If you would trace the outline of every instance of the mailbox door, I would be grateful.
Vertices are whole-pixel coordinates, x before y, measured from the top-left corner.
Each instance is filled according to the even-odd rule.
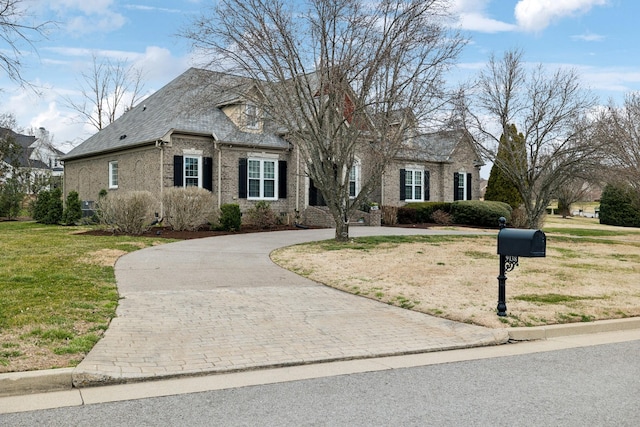
[[[532,244],[531,249],[531,255],[529,256],[536,257],[546,257],[546,235],[540,230],[536,230],[533,236]]]

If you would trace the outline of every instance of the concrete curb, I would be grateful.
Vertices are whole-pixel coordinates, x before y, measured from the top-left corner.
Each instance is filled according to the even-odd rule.
[[[508,329],[510,340],[519,341],[542,340],[564,336],[582,335],[605,332],[622,331],[640,328],[640,317],[632,317],[634,318],[603,320],[599,321],[533,327],[521,327]]]
[[[47,370],[0,374],[0,397],[4,397],[69,390],[73,389],[73,374],[76,368],[64,368]],[[640,317],[606,320],[584,323],[556,325],[533,327],[508,328],[509,340],[514,341],[529,341],[544,340],[566,336],[585,335],[605,332],[624,331],[636,329],[640,329]],[[147,380],[158,380],[159,378],[154,377]],[[145,381],[142,377],[136,381]],[[370,357],[379,357],[373,355]]]
[[[10,396],[67,390],[72,389],[72,375],[75,368],[56,369],[0,374],[0,397]]]

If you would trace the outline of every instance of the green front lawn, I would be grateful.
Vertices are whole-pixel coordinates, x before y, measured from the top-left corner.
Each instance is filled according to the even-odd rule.
[[[113,263],[118,256],[151,245],[168,242],[150,238],[122,236],[94,236],[77,234],[89,228],[77,227],[45,226],[34,222],[0,222],[0,372],[48,367],[73,366],[92,348],[115,315],[119,297],[116,289]],[[26,360],[34,358],[40,361],[29,364]]]

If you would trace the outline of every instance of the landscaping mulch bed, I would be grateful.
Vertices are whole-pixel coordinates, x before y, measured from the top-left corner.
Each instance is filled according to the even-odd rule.
[[[169,227],[154,227],[139,237],[150,237],[183,240],[195,239],[209,237],[225,235],[241,234],[274,231],[297,230],[304,229],[293,225],[279,225],[271,228],[257,228],[248,226],[244,226],[238,231],[231,231],[213,230],[207,227],[202,228],[194,231],[179,231],[173,230]],[[93,230],[85,231],[79,234],[93,235],[98,236],[108,236],[127,235],[124,233],[107,230],[95,229]]]

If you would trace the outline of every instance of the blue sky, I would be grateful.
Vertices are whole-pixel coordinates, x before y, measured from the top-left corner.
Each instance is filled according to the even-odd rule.
[[[95,132],[90,126],[81,124],[73,111],[65,107],[62,96],[77,97],[82,72],[90,72],[92,53],[101,58],[123,60],[143,70],[146,76],[146,93],[154,92],[191,66],[197,65],[191,54],[188,42],[176,36],[205,6],[212,4],[212,0],[23,0],[30,14],[61,23],[45,39],[36,41],[37,54],[27,47],[23,49],[23,76],[40,88],[41,96],[17,86],[0,74],[0,112],[13,112],[22,128],[44,127],[52,134],[54,144],[66,152]],[[579,71],[585,83],[601,97],[603,104],[609,97],[620,102],[627,92],[640,90],[640,57],[638,53],[640,2],[629,0],[452,0],[453,10],[459,17],[458,24],[469,41],[460,59],[457,69],[451,76],[452,81],[467,78],[481,69],[491,52],[499,55],[507,49],[522,48],[527,62],[545,64],[549,67],[573,67]]]

